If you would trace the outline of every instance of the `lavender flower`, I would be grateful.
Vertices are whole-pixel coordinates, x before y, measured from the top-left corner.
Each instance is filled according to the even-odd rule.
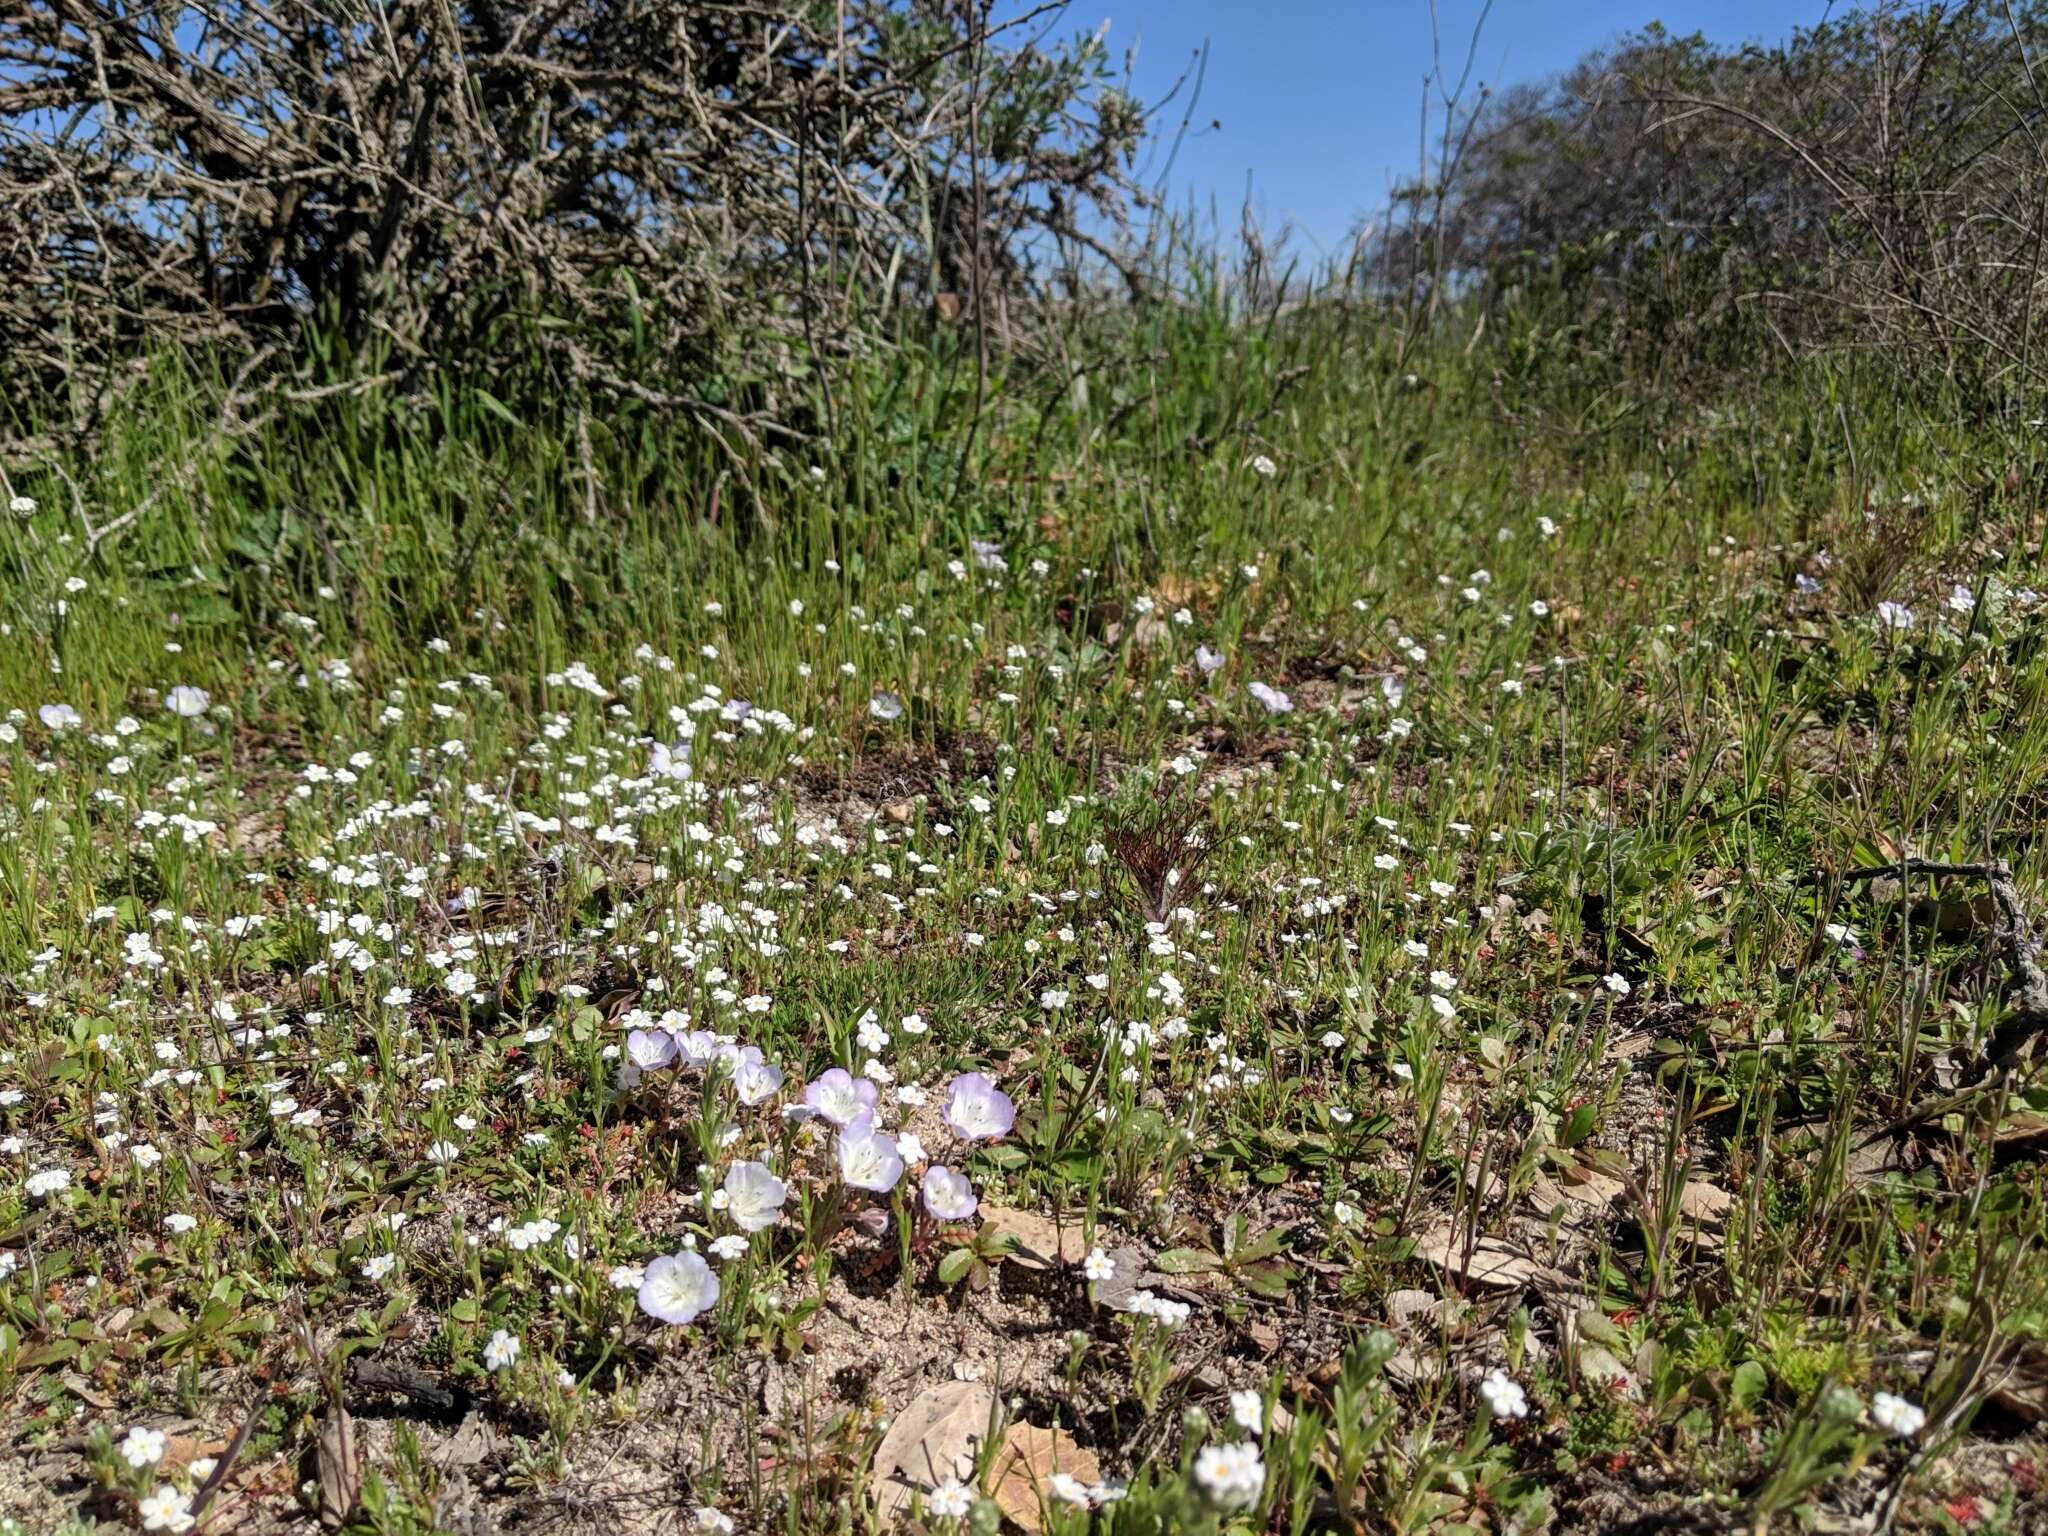
[[[983,1074],[970,1072],[957,1077],[951,1086],[945,1113],[946,1122],[956,1134],[968,1140],[998,1139],[1010,1131],[1015,1121],[1015,1103]]]
[[[727,1213],[742,1230],[751,1233],[773,1226],[779,1218],[787,1192],[785,1184],[765,1165],[756,1161],[738,1161],[730,1167],[723,1182],[723,1188],[728,1198]]]
[[[775,1095],[784,1084],[784,1074],[778,1066],[763,1060],[758,1048],[748,1047],[732,1073],[735,1091],[742,1104],[750,1107],[758,1105]]]
[[[893,1139],[875,1130],[872,1112],[864,1112],[843,1129],[838,1140],[838,1158],[842,1180],[849,1186],[885,1194],[894,1189],[905,1168]]]
[[[626,1044],[626,1054],[632,1063],[644,1071],[652,1071],[670,1064],[677,1056],[677,1043],[673,1035],[664,1029],[640,1030],[629,1031]]]
[[[835,1067],[828,1070],[810,1084],[805,1091],[805,1102],[815,1113],[841,1127],[846,1127],[864,1113],[871,1113],[877,1100],[877,1085],[865,1078],[856,1079],[844,1069]]]
[[[1294,705],[1288,694],[1261,681],[1255,681],[1248,685],[1248,693],[1271,714],[1277,715],[1292,712]]]
[[[978,1204],[972,1185],[966,1176],[943,1166],[935,1165],[927,1170],[922,1181],[922,1198],[927,1211],[935,1218],[942,1221],[966,1221],[974,1215]]]

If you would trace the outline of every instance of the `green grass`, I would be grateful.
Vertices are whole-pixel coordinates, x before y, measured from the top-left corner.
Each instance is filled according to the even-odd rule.
[[[2036,888],[2044,732],[2038,449],[1864,371],[1780,367],[1695,398],[1644,396],[1530,304],[1480,348],[1463,332],[1408,356],[1371,315],[1324,304],[1265,320],[1194,302],[1077,324],[1067,348],[1103,366],[1006,364],[970,446],[973,364],[953,338],[915,338],[842,375],[815,442],[760,452],[627,413],[597,424],[591,502],[572,425],[521,380],[351,392],[281,410],[229,450],[203,451],[219,383],[167,360],[90,455],[14,478],[40,506],[0,530],[0,1091],[0,1409],[10,1457],[72,1477],[62,1496],[0,1482],[0,1514],[121,1529],[264,1410],[207,1516],[222,1530],[311,1525],[321,1497],[311,1452],[332,1399],[350,1404],[367,1461],[355,1529],[459,1529],[458,1504],[597,1531],[717,1509],[746,1529],[866,1529],[883,1424],[968,1361],[1017,1421],[1059,1430],[1124,1497],[1046,1512],[1054,1530],[1596,1528],[1701,1506],[1755,1523],[1868,1512],[1897,1487],[1906,1526],[2026,1529],[2042,1454],[2022,1400],[2044,1314],[2033,1085],[1921,1127],[1899,1172],[1853,1150],[2001,1018],[1987,928],[1960,887],[1903,920],[1896,892],[1797,881],[1896,854],[2005,858]],[[874,1061],[886,1123],[969,1176],[982,1203],[1079,1227],[1077,1252],[1035,1267],[991,1233],[843,1186],[833,1135],[776,1113],[826,1070]],[[658,1325],[613,1274],[735,1233],[710,1196],[736,1158],[770,1162],[789,1188],[780,1221],[714,1261],[721,1301],[685,1328]],[[620,1074],[630,1030],[724,1034],[787,1074],[768,1104],[742,1104],[729,1067]],[[345,1382],[350,1360],[406,1367],[475,1408],[490,1449],[451,1460],[452,1417]],[[971,1069],[1015,1099],[1008,1135],[958,1147],[937,1115],[949,1081]],[[1181,1321],[1116,1310],[1075,1259],[1133,1250]],[[1257,1446],[1256,1493],[1217,1492],[1218,1446]],[[118,1450],[133,1425],[183,1425],[161,1459],[134,1466]],[[102,527],[164,487],[140,518],[89,551],[72,498]],[[689,781],[650,772],[651,746],[691,740]],[[1926,1429],[1890,1435],[1877,1392],[1924,1407]],[[166,708],[178,685],[210,695],[191,719]]]

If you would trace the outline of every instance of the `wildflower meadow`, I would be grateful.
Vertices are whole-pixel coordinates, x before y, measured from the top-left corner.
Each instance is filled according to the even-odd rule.
[[[1871,347],[1812,343],[1754,305],[1640,331],[1613,287],[1576,287],[1575,247],[1428,289],[1219,247],[1176,225],[1126,263],[1062,288],[1019,259],[1004,308],[905,265],[903,224],[804,225],[739,261],[650,297],[632,221],[526,308],[490,285],[499,247],[450,248],[447,282],[355,311],[305,300],[286,330],[234,351],[223,327],[283,325],[255,297],[171,333],[120,309],[133,285],[79,291],[103,311],[112,383],[49,369],[0,408],[0,1534],[2024,1532],[2048,1529],[2048,461],[2033,396]],[[936,112],[848,76],[847,7],[797,7],[766,85],[708,52],[705,125],[763,113],[752,175],[790,170],[811,218],[817,122],[882,108],[908,134]],[[402,208],[406,251],[479,227],[532,260],[534,292],[571,270],[571,222],[525,235],[454,171]],[[216,133],[260,170],[265,219],[288,231],[377,201],[268,166],[290,145]],[[961,120],[978,166],[1037,144],[1024,65]],[[925,46],[890,7],[859,4],[890,57],[980,88],[994,42]],[[503,88],[562,90],[562,121],[634,60],[550,55]],[[606,179],[694,144],[591,131]],[[831,193],[864,208],[888,173],[863,169]]]

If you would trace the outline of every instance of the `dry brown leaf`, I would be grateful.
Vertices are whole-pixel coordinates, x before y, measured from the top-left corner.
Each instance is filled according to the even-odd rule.
[[[950,1478],[971,1479],[993,1415],[995,1397],[992,1388],[979,1382],[952,1382],[927,1390],[911,1401],[895,1419],[876,1451],[871,1475],[878,1508],[885,1521],[908,1515],[914,1497],[927,1492]]]
[[[1680,1191],[1679,1208],[1681,1215],[1691,1222],[1705,1226],[1719,1226],[1725,1223],[1734,1204],[1733,1197],[1716,1186],[1702,1181],[1688,1181]]]
[[[1088,1250],[1079,1222],[1068,1222],[1063,1226],[1037,1214],[1011,1208],[985,1205],[981,1208],[984,1233],[1014,1238],[1017,1247],[1007,1260],[1029,1270],[1046,1270],[1061,1262],[1070,1265],[1078,1264],[1086,1257]]]
[[[1093,1454],[1060,1431],[1019,1423],[1009,1427],[993,1464],[991,1495],[1011,1523],[1033,1536],[1043,1528],[1043,1509],[1056,1501],[1049,1485],[1054,1473],[1064,1473],[1087,1485],[1101,1482],[1101,1467]]]
[[[346,1524],[355,1512],[361,1495],[362,1467],[350,1417],[339,1401],[331,1402],[321,1424],[316,1453],[320,1497],[319,1518],[324,1529],[335,1530]]]
[[[2005,1365],[1991,1375],[1986,1382],[1989,1399],[1999,1407],[2029,1423],[2039,1423],[2048,1418],[2048,1351],[2031,1342],[2025,1342]]]
[[[1506,1242],[1482,1236],[1467,1251],[1466,1234],[1447,1225],[1434,1229],[1418,1240],[1416,1255],[1448,1273],[1484,1287],[1501,1290],[1519,1290],[1556,1277],[1555,1271]]]

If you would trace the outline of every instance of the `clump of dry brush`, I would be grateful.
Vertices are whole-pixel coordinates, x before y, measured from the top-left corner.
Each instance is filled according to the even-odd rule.
[[[817,359],[858,344],[854,308],[914,302],[991,323],[1031,285],[1034,261],[1091,246],[1128,205],[1130,163],[1146,114],[1113,80],[1099,37],[1068,37],[1060,4],[992,12],[990,0],[28,0],[0,11],[0,343],[14,415],[55,394],[67,402],[57,435],[90,434],[150,346],[200,347],[248,390],[321,387],[306,371],[308,331],[341,340],[346,375],[415,378],[454,358],[472,369],[539,355],[554,387],[600,408],[608,396],[693,416],[734,443],[802,430],[778,387],[789,352]]]

